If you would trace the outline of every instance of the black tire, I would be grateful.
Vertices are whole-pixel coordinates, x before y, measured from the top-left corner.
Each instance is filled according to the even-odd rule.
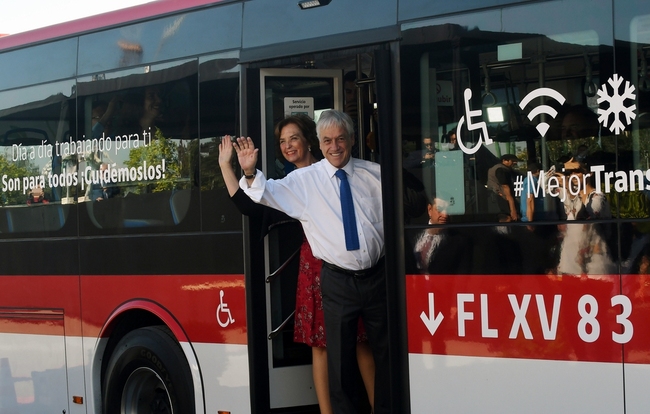
[[[188,363],[178,343],[166,327],[145,327],[130,332],[121,339],[114,350],[107,365],[103,380],[103,414],[195,414],[195,408],[193,383]]]

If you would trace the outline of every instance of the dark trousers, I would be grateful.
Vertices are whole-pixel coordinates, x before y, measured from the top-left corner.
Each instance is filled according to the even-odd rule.
[[[375,362],[375,414],[389,414],[389,369],[385,273],[383,265],[375,272],[360,278],[341,273],[323,266],[321,276],[321,286],[327,342],[328,373],[331,403],[336,414],[354,414],[356,411],[354,402],[356,389],[355,372],[357,368],[356,353],[358,317],[362,317]]]

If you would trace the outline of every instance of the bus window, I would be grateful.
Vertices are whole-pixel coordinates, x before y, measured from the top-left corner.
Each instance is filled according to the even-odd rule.
[[[79,81],[79,129],[81,138],[76,141],[83,155],[78,167],[80,172],[78,202],[83,206],[80,210],[83,231],[95,232],[99,229],[128,229],[133,232],[139,229],[158,229],[178,226],[185,229],[198,227],[198,219],[190,214],[196,195],[197,174],[192,169],[196,165],[197,139],[197,118],[196,61],[186,61],[170,65],[146,66],[122,72],[96,75]]]
[[[47,233],[56,232],[67,226],[74,232],[75,220],[69,220],[71,205],[74,199],[77,156],[69,151],[70,145],[71,116],[74,112],[73,81],[64,81],[55,83],[7,91],[0,93],[0,175],[2,190],[0,194],[0,232],[8,234],[15,233]]]
[[[202,224],[202,230],[242,230],[242,220],[241,215],[230,198],[221,174],[218,162],[219,151],[218,147],[221,139],[228,135],[235,137],[240,135],[239,114],[239,74],[238,53],[228,53],[219,55],[200,58],[199,72],[200,78],[200,112],[201,126],[199,146],[200,161],[199,170],[201,186]],[[233,158],[233,166],[239,171],[237,161]]]
[[[615,227],[603,225],[589,229],[594,238],[570,241],[572,234],[565,226],[543,224],[549,222],[591,219],[608,220],[616,216],[616,195],[607,189],[603,176],[617,172],[617,136],[599,120],[599,88],[612,77],[612,49],[608,29],[586,25],[584,20],[572,26],[551,25],[531,28],[521,17],[542,8],[535,6],[508,8],[449,19],[413,24],[405,30],[402,66],[404,168],[422,182],[428,206],[427,213],[409,221],[415,226],[407,239],[411,241],[410,249],[421,250],[429,237],[417,236],[423,226],[449,227],[457,224],[482,223],[493,225],[467,231],[465,227],[456,228],[451,237],[460,248],[448,251],[444,257],[456,254],[458,268],[441,267],[430,264],[432,253],[405,252],[412,272],[491,273],[557,272],[606,274],[616,270]],[[603,252],[601,259],[584,258],[583,262],[598,261],[599,265],[590,267],[574,263],[577,257],[568,246],[596,243]],[[564,16],[595,13],[583,4],[573,1],[555,5],[555,12]],[[499,21],[506,22],[512,32],[494,25]],[[509,223],[523,223],[529,226],[502,227]],[[534,240],[539,249],[525,247]],[[575,225],[570,230],[587,230]]]

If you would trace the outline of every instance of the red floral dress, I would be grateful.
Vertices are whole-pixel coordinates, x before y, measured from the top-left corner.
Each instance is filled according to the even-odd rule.
[[[320,278],[322,264],[321,260],[314,257],[312,251],[305,237],[301,246],[298,280],[297,281],[296,304],[294,335],[294,342],[304,343],[313,347],[326,347],[326,340]],[[357,340],[360,342],[367,341],[367,336],[361,319],[359,320]]]

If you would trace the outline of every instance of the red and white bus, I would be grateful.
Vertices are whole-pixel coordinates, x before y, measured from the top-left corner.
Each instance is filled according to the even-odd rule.
[[[463,1],[398,0],[297,2],[293,0],[187,1],[160,0],[133,8],[0,38],[0,413],[318,413],[311,371],[311,350],[292,341],[299,235],[296,222],[277,225],[265,238],[259,217],[243,217],[230,201],[218,165],[218,144],[224,135],[250,135],[261,150],[260,167],[268,176],[281,178],[288,169],[277,158],[272,126],[287,114],[301,112],[316,117],[324,109],[353,110],[357,133],[356,155],[381,163],[391,358],[391,404],[393,413],[531,413],[564,412],[638,413],[650,410],[650,330],[650,75],[650,3],[639,0]],[[491,188],[495,182],[513,192],[516,212]],[[498,165],[507,153],[519,161],[505,172]],[[369,412],[360,388],[360,412]]]

